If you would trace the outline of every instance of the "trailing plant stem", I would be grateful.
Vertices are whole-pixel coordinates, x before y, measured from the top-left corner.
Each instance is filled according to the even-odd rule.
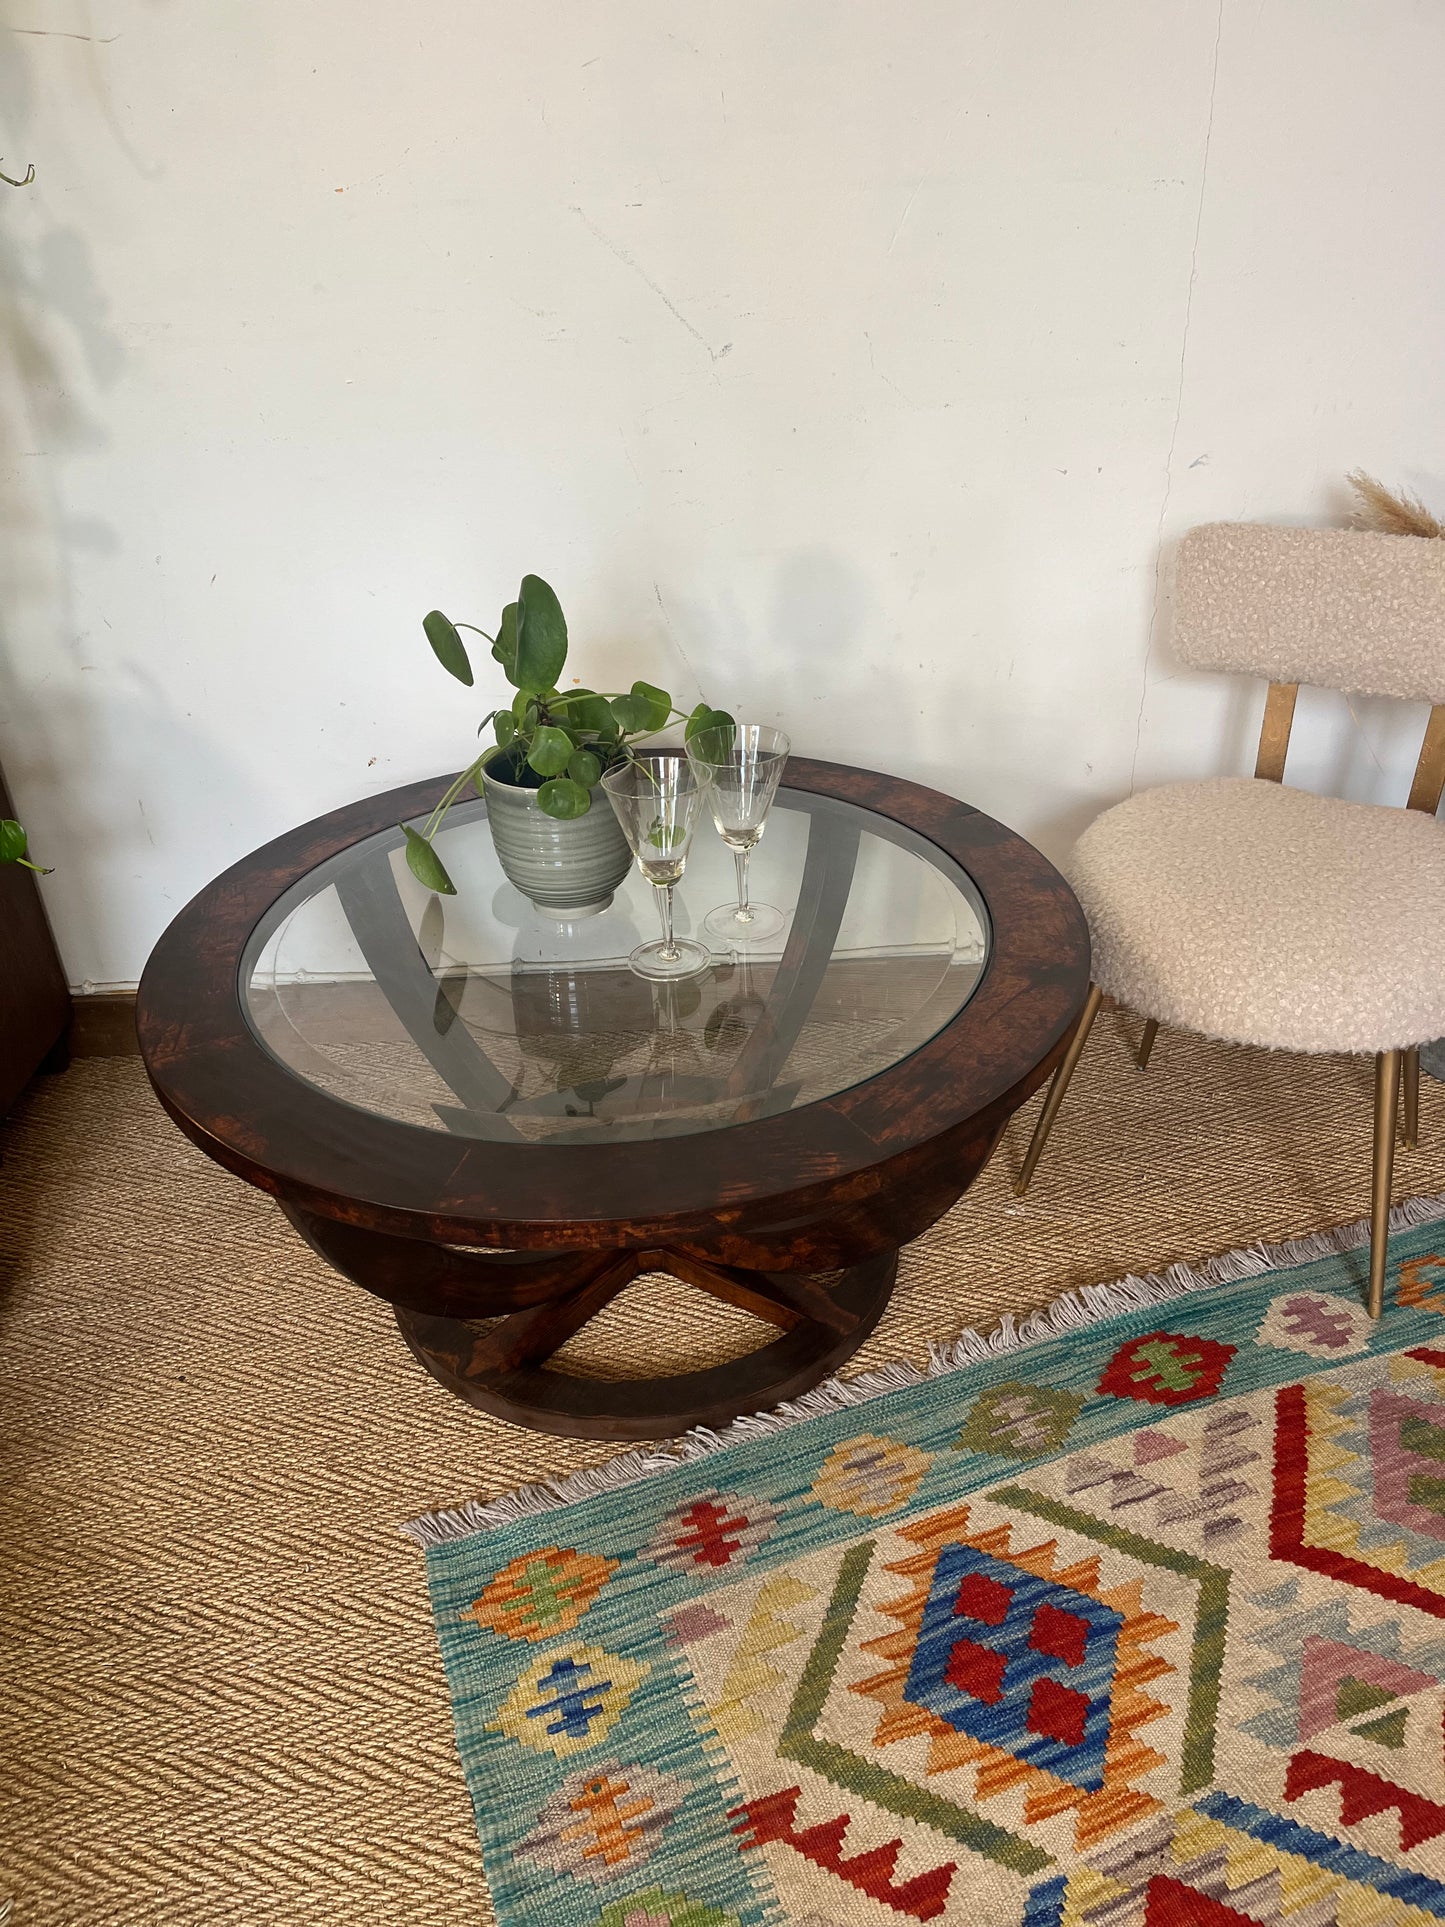
[[[473,780],[480,770],[486,755],[478,758],[457,777],[431,812],[420,834],[430,842],[439,829],[444,816],[469,782]]]

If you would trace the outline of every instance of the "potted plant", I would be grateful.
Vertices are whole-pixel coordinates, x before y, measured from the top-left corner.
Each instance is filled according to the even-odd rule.
[[[475,679],[460,629],[482,636],[515,692],[511,705],[490,711],[477,732],[491,726],[495,741],[455,779],[420,830],[404,824],[408,865],[424,886],[447,895],[456,890],[433,843],[450,809],[470,784],[484,801],[503,873],[543,912],[564,920],[604,910],[631,865],[629,847],[610,806],[597,800],[597,787],[606,770],[633,753],[635,744],[681,720],[689,738],[704,728],[734,719],[703,701],[689,713],[677,710],[667,692],[639,679],[625,692],[598,692],[580,685],[559,688],[568,653],[567,626],[557,596],[540,576],[524,575],[517,598],[504,607],[495,635],[434,610],[423,619],[424,634],[442,667],[468,687]]]

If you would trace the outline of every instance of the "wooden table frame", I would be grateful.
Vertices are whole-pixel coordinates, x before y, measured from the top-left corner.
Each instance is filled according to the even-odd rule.
[[[841,766],[793,758],[786,776],[794,807],[830,798],[874,813],[868,829],[921,849],[946,872],[963,871],[991,926],[988,956],[972,999],[911,1055],[869,1080],[802,1107],[769,1109],[768,1099],[812,1003],[847,901],[859,836],[843,813],[814,810],[794,921],[763,1012],[731,1073],[737,1121],[716,1130],[640,1142],[569,1144],[525,1141],[494,1108],[507,1082],[463,1024],[435,1027],[436,984],[385,873],[347,872],[337,884],[364,956],[398,1016],[469,1115],[467,1136],[406,1123],[344,1103],[298,1077],[263,1045],[246,1017],[242,988],[282,898],[307,894],[323,869],[366,838],[426,813],[446,785],[432,779],[353,804],[286,834],[229,869],[180,913],[154,949],[139,990],[137,1019],[143,1057],[159,1098],[179,1127],[221,1165],[274,1196],[301,1236],[338,1271],[392,1304],[405,1339],[428,1370],[472,1404],[518,1422],[567,1435],[656,1438],[794,1397],[850,1357],[878,1321],[893,1286],[899,1247],[934,1223],[973,1183],[1011,1114],[1055,1068],[1088,991],[1087,927],[1069,886],[1031,845],[972,807],[920,785]],[[545,1361],[639,1273],[658,1269],[769,1322],[780,1336],[740,1360],[667,1378],[596,1381],[545,1369]]]

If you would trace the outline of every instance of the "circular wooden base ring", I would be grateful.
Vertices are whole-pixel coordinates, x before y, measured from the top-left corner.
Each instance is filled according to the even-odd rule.
[[[483,1366],[476,1357],[483,1336],[463,1321],[395,1307],[398,1326],[413,1354],[434,1378],[475,1407],[515,1424],[561,1436],[651,1440],[673,1437],[695,1426],[714,1426],[801,1395],[832,1373],[858,1349],[876,1325],[889,1300],[896,1277],[898,1253],[889,1250],[845,1270],[829,1294],[856,1322],[841,1334],[809,1319],[745,1357],[697,1371],[653,1378],[606,1381],[576,1378],[537,1365],[504,1371]]]

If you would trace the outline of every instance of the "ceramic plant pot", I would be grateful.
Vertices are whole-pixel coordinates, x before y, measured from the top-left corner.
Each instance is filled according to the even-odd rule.
[[[600,786],[592,789],[592,807],[586,815],[568,820],[552,819],[541,810],[535,790],[496,780],[490,773],[490,764],[506,752],[497,751],[482,769],[482,782],[493,839],[504,874],[544,914],[565,922],[604,911],[631,867],[632,856],[622,829]]]

